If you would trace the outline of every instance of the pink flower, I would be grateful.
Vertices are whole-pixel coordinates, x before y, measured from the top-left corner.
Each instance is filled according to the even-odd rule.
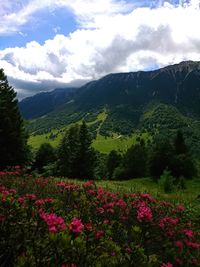
[[[87,231],[91,231],[92,227],[92,224],[90,223],[86,223],[84,226]]]
[[[15,169],[20,169],[20,167],[21,166],[17,165],[16,164]]]
[[[94,182],[92,181],[88,181],[83,184],[83,188],[87,189],[85,188],[91,188],[94,184]]]
[[[24,202],[24,198],[23,197],[19,197],[17,201],[20,203],[23,203]]]
[[[186,240],[185,243],[188,247],[190,247],[194,249],[199,249],[200,248],[200,244],[198,243],[193,242]]]
[[[178,239],[175,243],[175,246],[181,250],[182,252],[183,247],[183,243],[179,240]]]
[[[181,259],[177,258],[176,259],[176,263],[179,265],[183,265],[183,261]]]
[[[145,202],[141,202],[139,208],[137,212],[137,217],[138,221],[148,221],[148,222],[152,221],[152,213],[151,209],[147,206]]]
[[[103,223],[106,224],[110,223],[109,222],[109,220],[108,219],[104,219]]]
[[[58,230],[62,230],[66,229],[66,224],[64,223],[64,219],[62,217],[58,217],[56,214],[52,213],[49,214],[44,212],[42,209],[40,212],[40,217],[45,221],[48,226],[49,233],[50,232],[57,232]]]
[[[2,214],[0,214],[0,222],[1,222],[5,221],[6,217]]]
[[[102,230],[98,230],[100,231],[97,231],[96,235],[96,239],[100,239],[104,234],[104,231]]]
[[[140,193],[141,198],[146,199],[150,202],[155,202],[155,200],[151,195],[146,193],[142,193],[141,195]]]
[[[77,233],[81,232],[83,230],[84,226],[81,221],[82,220],[76,219],[78,218],[73,218],[71,223],[70,224],[69,228],[72,232]]]
[[[116,206],[118,206],[123,209],[124,208],[128,205],[127,204],[123,199],[119,199],[116,204]]]
[[[173,263],[172,265],[169,261],[168,263],[164,263],[160,266],[163,267],[173,267]]]
[[[166,227],[164,226],[173,226],[178,224],[179,220],[177,218],[167,217],[163,217],[165,218],[161,218],[159,222],[159,226],[163,229]]]
[[[104,213],[104,208],[100,207],[96,207],[96,211],[99,213]]]
[[[192,261],[192,262],[194,265],[198,265],[198,263],[197,259],[193,258]]]
[[[193,231],[190,229],[184,229],[183,232],[187,237],[192,238],[193,236]]]

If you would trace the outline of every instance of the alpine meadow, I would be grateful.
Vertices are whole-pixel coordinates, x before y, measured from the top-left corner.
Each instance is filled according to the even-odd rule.
[[[0,267],[178,267],[200,267],[200,48],[200,32],[197,26],[200,22],[200,0],[139,1],[135,0],[43,0],[0,1],[1,10],[0,35]]]

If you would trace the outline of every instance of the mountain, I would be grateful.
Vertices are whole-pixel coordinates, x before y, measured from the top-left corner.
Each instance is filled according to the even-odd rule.
[[[39,117],[44,115],[52,111],[58,107],[59,106],[73,98],[77,89],[78,88],[58,88],[50,92],[43,92],[35,95],[31,97],[26,98],[19,102],[19,108],[22,115],[25,119],[31,119]]]
[[[153,71],[143,71],[127,73],[110,74],[98,80],[90,82],[76,90],[74,94],[68,96],[67,100],[56,106],[50,113],[46,113],[45,116],[36,119],[29,124],[29,130],[31,133],[38,134],[49,132],[53,129],[61,129],[67,125],[84,119],[89,122],[93,132],[105,136],[109,136],[115,133],[122,135],[129,135],[136,131],[144,132],[147,131],[152,135],[156,133],[172,134],[177,129],[181,128],[188,139],[188,144],[193,147],[197,147],[200,154],[200,142],[199,138],[200,134],[200,62],[186,61],[157,70]],[[103,111],[106,115],[103,120],[98,120],[98,117]],[[37,114],[31,116],[36,118]]]

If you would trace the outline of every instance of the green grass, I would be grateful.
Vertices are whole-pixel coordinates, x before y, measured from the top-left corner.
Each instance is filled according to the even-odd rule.
[[[124,151],[128,149],[131,145],[136,143],[138,141],[136,140],[139,136],[145,140],[149,139],[150,137],[148,133],[144,133],[140,135],[138,133],[134,134],[131,136],[122,136],[114,133],[112,137],[105,137],[101,135],[98,134],[96,139],[93,142],[92,146],[97,150],[103,153],[108,153],[112,150]],[[49,134],[45,134],[32,136],[29,139],[29,145],[33,147],[33,149],[37,149],[39,148],[41,144],[46,142],[51,144],[53,147],[57,147],[59,144],[63,136],[63,131],[62,133],[58,133],[58,135],[53,141],[48,138]],[[59,131],[55,130],[51,132],[53,133],[57,133]]]
[[[58,132],[58,130],[52,130],[52,133],[57,134],[58,133],[58,136],[53,140],[50,140],[49,137],[49,132],[48,134],[36,135],[31,135],[28,141],[28,143],[33,149],[37,149],[39,148],[41,144],[46,143],[50,143],[53,147],[57,147],[59,144],[63,136],[63,133],[59,133]]]
[[[112,150],[124,151],[128,149],[131,145],[136,143],[138,137],[142,138],[145,140],[149,139],[150,137],[148,133],[144,133],[140,134],[136,133],[130,136],[124,136],[116,134],[112,134],[114,135],[111,137],[105,137],[101,135],[98,134],[96,139],[95,139],[93,143],[93,147],[97,150],[103,153],[108,153]]]
[[[160,200],[165,200],[177,203],[189,203],[199,208],[200,210],[200,199],[196,198],[200,195],[200,178],[198,178],[191,180],[187,180],[186,183],[186,189],[182,190],[176,190],[176,188],[173,192],[166,194],[160,186],[150,178],[136,178],[138,179],[134,179],[123,181],[111,181],[105,180],[95,181],[95,183],[98,187],[102,187],[107,190],[114,192],[127,193],[132,193],[137,192],[144,193],[148,193]],[[82,183],[84,182],[76,179],[70,179],[70,181],[72,181],[76,183]]]
[[[57,136],[54,140],[50,139],[49,138],[50,132],[45,134],[37,135],[30,135],[28,142],[30,146],[34,149],[38,149],[42,143],[50,143],[53,147],[57,147],[59,144],[63,136],[65,131],[70,128],[73,124],[74,123],[72,123],[58,130],[57,129],[51,130],[51,133],[56,134]],[[90,126],[95,123],[99,121],[102,121],[102,124],[105,119],[106,119],[107,115],[106,110],[104,110],[104,111],[98,114],[97,118],[93,121],[87,123],[88,126]],[[77,122],[75,123],[77,124],[81,124],[82,120],[81,120]],[[61,131],[63,132],[60,132]]]
[[[195,201],[197,201],[197,196],[200,195],[200,179],[188,180],[186,182],[186,189],[182,190],[174,190],[172,193],[166,194],[160,186],[151,179],[149,178],[136,178],[138,179],[133,179],[125,181],[98,181],[96,182],[98,186],[101,186],[107,188],[108,190],[115,191],[124,192],[122,193],[140,192],[144,193],[145,192],[162,199],[179,201],[181,202],[185,202],[186,200],[190,202]],[[199,201],[199,206],[200,204],[200,199]]]
[[[100,125],[98,130],[96,131],[98,132],[97,137],[93,142],[92,146],[97,150],[103,153],[108,153],[112,150],[116,150],[123,151],[127,150],[132,144],[136,143],[136,139],[139,137],[143,138],[145,140],[151,138],[148,133],[141,133],[143,134],[135,133],[130,136],[124,136],[113,133],[111,137],[105,137],[99,134]],[[42,143],[50,143],[53,147],[57,147],[59,144],[64,134],[65,130],[66,130],[71,126],[74,124],[70,124],[58,130],[56,129],[52,130],[51,133],[55,134],[58,136],[54,139],[49,139],[49,137],[50,133],[38,135],[31,135],[29,139],[29,145],[34,149],[38,149]],[[95,123],[99,121],[104,122],[107,116],[106,110],[105,110],[99,114],[95,120],[87,123],[89,127],[90,126]],[[81,124],[81,120],[76,123]]]

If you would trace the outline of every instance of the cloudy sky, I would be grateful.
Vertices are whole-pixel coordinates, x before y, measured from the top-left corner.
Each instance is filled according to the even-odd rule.
[[[200,60],[200,0],[86,0],[0,0],[0,68],[4,69],[11,85],[17,90],[19,99],[31,95],[43,90],[50,90],[57,87],[63,87],[67,85],[79,86],[90,80],[97,79],[109,73],[154,69],[185,60]]]

